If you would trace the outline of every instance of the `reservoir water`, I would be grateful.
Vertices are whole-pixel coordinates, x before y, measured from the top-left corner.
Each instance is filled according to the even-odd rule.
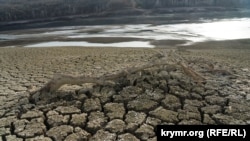
[[[192,23],[166,24],[157,25],[149,24],[120,25],[107,25],[85,26],[72,26],[52,28],[30,29],[26,32],[25,30],[21,31],[15,30],[11,32],[6,32],[0,33],[0,44],[7,41],[22,41],[26,43],[18,46],[21,47],[53,47],[70,46],[93,47],[144,47],[149,48],[156,47],[150,42],[154,41],[169,40],[183,40],[186,42],[179,45],[193,44],[198,42],[211,41],[225,40],[244,39],[250,38],[250,18],[233,18],[231,19],[224,19],[202,20],[200,22]],[[113,40],[108,42],[102,41],[104,42],[96,41],[95,43],[95,38],[106,40],[116,38]],[[114,40],[119,38],[129,38],[126,40]],[[8,44],[6,45],[0,45],[1,47],[5,47],[9,46]],[[89,39],[93,39],[90,42]]]

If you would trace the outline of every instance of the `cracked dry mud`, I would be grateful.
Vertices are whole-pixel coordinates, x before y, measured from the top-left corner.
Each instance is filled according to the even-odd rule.
[[[73,85],[68,85],[64,86],[54,93],[39,101],[35,104],[29,101],[30,92],[37,90],[50,80],[55,73],[74,74],[76,75],[83,74],[99,76],[109,73],[113,73],[131,66],[140,65],[158,58],[151,57],[156,53],[149,49],[85,48],[0,48],[0,65],[1,70],[0,77],[0,141],[59,141],[63,140],[70,141],[79,140],[101,141],[105,139],[107,141],[137,141],[141,140],[146,141],[152,141],[156,140],[155,131],[157,125],[162,124],[166,125],[183,124],[187,125],[202,124],[250,124],[250,81],[249,68],[242,68],[232,64],[229,65],[206,57],[200,58],[199,53],[188,51],[179,52],[180,55],[184,57],[191,67],[207,79],[205,85],[197,85],[189,76],[185,75],[182,69],[168,66],[155,67],[138,72],[119,79],[114,86],[106,86],[91,84],[84,84],[79,86]],[[206,62],[213,63],[215,68],[228,71],[231,73],[214,73],[209,71]]]

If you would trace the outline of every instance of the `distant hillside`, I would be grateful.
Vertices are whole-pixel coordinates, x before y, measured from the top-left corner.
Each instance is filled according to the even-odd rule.
[[[84,15],[101,13],[109,11],[114,12],[118,10],[127,9],[138,11],[137,9],[155,9],[160,8],[179,7],[196,7],[200,6],[205,7],[212,7],[216,6],[225,7],[250,7],[250,0],[0,0],[0,22],[9,21],[24,20],[57,17],[73,15],[79,15],[84,14]],[[128,14],[134,14],[127,10]],[[121,14],[126,14],[125,12]]]

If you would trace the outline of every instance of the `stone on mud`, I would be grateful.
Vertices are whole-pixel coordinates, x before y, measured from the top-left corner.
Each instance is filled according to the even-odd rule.
[[[82,107],[85,112],[97,111],[101,111],[102,109],[100,101],[98,98],[93,98],[95,99],[86,99],[84,102],[83,107]]]
[[[73,133],[66,137],[64,141],[88,141],[88,140],[90,137],[91,136],[90,133],[86,132],[87,131],[80,129],[82,128],[76,127],[75,129],[75,133]]]
[[[0,119],[0,127],[10,127],[12,122],[16,120],[16,117],[12,116],[11,117],[1,118]]]
[[[56,108],[55,111],[59,112],[59,113],[64,115],[65,114],[77,114],[81,112],[81,110],[75,107],[71,106],[60,106]]]
[[[159,107],[153,111],[149,112],[150,115],[160,119],[163,121],[171,123],[174,123],[178,121],[178,117],[177,119],[178,113],[170,110],[167,110],[162,107]]]
[[[123,119],[124,113],[125,115],[125,111],[124,104],[122,103],[108,103],[104,105],[104,111],[105,111],[107,116],[108,116],[110,120],[118,118],[119,119]]]
[[[165,108],[169,110],[173,110],[180,109],[181,108],[181,104],[179,98],[176,97],[176,96],[168,94],[169,95],[166,95],[165,99],[161,101],[161,103],[163,106]]]
[[[138,87],[133,86],[129,86],[124,88],[122,89],[124,90],[120,91],[121,92],[117,95],[113,95],[113,98],[115,102],[127,102],[135,99],[135,98],[143,93],[143,89]]]
[[[193,119],[189,119],[191,120],[182,120],[182,121],[177,124],[179,125],[201,125],[202,124],[201,121]]]
[[[142,140],[146,140],[154,136],[155,135],[154,128],[151,126],[147,124],[144,124],[140,126],[140,128],[135,131],[135,134]]]
[[[46,114],[47,118],[47,122],[50,127],[53,127],[65,124],[67,124],[70,118],[70,116],[68,115],[64,115],[64,116],[59,114],[58,112],[54,111],[50,111]]]
[[[156,118],[151,117],[147,117],[146,122],[146,124],[148,124],[154,127],[155,127],[161,123],[161,120]]]
[[[30,119],[34,118],[43,117],[44,119],[43,113],[40,111],[29,111],[26,113],[21,115],[21,119]]]
[[[66,137],[70,134],[73,133],[73,127],[68,125],[63,125],[55,127],[54,127],[47,131],[46,134],[48,136],[52,138],[57,141],[63,141],[65,138]]]
[[[119,119],[115,119],[113,120],[108,123],[107,124],[105,128],[107,130],[111,132],[112,133],[122,133],[124,131],[125,127],[125,122]]]
[[[126,120],[125,118],[126,123],[135,123],[136,125],[140,125],[141,124],[145,121],[146,115],[145,113],[132,111],[128,111],[128,113],[126,115]]]
[[[127,133],[119,135],[117,141],[141,141],[133,135],[129,133]]]
[[[181,120],[188,120],[193,119],[201,121],[201,118],[200,113],[196,113],[187,111],[185,110],[178,110],[178,119]]]
[[[86,123],[87,118],[87,114],[85,113],[81,113],[83,114],[73,114],[71,119],[70,123],[75,126],[84,127]]]
[[[169,89],[169,93],[174,95],[180,98],[190,98],[190,96],[189,91],[187,91],[178,86],[169,86],[170,90]]]
[[[41,136],[37,136],[33,138],[30,138],[24,140],[26,141],[53,141],[51,138],[45,137],[43,135]]]
[[[107,131],[101,130],[99,130],[96,132],[97,133],[93,135],[89,140],[90,141],[105,141],[103,140],[108,141],[116,141],[116,134],[115,133],[111,133]]]
[[[44,122],[39,122],[34,120],[30,121],[23,119],[22,120],[18,120],[13,123],[15,128],[14,133],[20,137],[28,138],[37,136],[38,135],[43,135],[44,132],[46,132],[46,126],[42,123]]]
[[[226,104],[227,100],[227,99],[222,97],[216,96],[206,96],[205,99],[208,104],[215,105],[221,105],[222,106]]]
[[[183,102],[187,105],[190,105],[196,107],[202,107],[204,105],[204,101],[196,100],[191,100],[187,99]]]
[[[195,113],[199,113],[198,107],[190,105],[191,104],[184,104],[183,109],[186,111]]]
[[[88,131],[92,133],[94,133],[98,130],[102,128],[105,123],[107,122],[107,118],[105,117],[103,112],[102,112],[96,111],[98,112],[91,112],[89,116],[88,115],[88,120],[86,128],[87,130]]]
[[[129,111],[126,115],[126,116],[125,120],[127,124],[126,129],[126,130],[130,132],[134,132],[138,127],[140,125],[145,121],[146,115],[147,114],[133,111]]]
[[[109,87],[105,87],[101,89],[100,94],[98,97],[99,97],[101,103],[103,104],[109,102],[110,102],[112,96],[115,95],[116,92],[115,92],[114,88]]]
[[[10,128],[5,128],[1,127],[0,130],[0,136],[4,136],[12,134],[11,133]]]
[[[6,141],[23,141],[23,139],[21,138],[16,137],[16,135],[10,135],[6,136]]]
[[[250,101],[250,94],[247,94],[246,96],[246,100],[249,101]]]
[[[200,110],[206,114],[215,114],[221,112],[222,112],[222,108],[220,106],[216,105],[209,105],[205,107],[200,108],[202,109]]]
[[[129,101],[127,105],[128,110],[140,111],[144,111],[146,112],[151,110],[155,108],[158,104],[158,103],[152,100],[146,99],[135,99],[137,100]]]
[[[211,125],[216,124],[214,120],[207,114],[203,114],[205,115],[202,117],[204,117],[203,122],[205,124]]]
[[[158,88],[157,88],[153,90],[146,89],[144,93],[142,94],[144,95],[140,95],[136,98],[139,99],[147,99],[151,100],[158,101],[164,98],[166,96],[162,93],[164,93],[164,91]]]
[[[198,86],[196,88],[195,86],[192,90],[193,92],[203,95],[205,94],[205,88]]]

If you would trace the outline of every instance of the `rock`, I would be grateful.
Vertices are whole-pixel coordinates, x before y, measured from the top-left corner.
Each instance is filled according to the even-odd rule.
[[[126,115],[126,116],[125,120],[127,124],[126,129],[126,130],[130,132],[134,132],[138,127],[140,125],[145,121],[146,115],[146,114],[133,111],[129,111]]]
[[[82,111],[81,110],[75,107],[71,106],[60,106],[56,108],[55,111],[59,112],[61,114],[78,114]]]
[[[189,112],[198,113],[199,113],[198,107],[193,106],[188,104],[184,104],[183,109],[184,110]]]
[[[113,133],[122,133],[123,132],[125,128],[125,124],[124,121],[123,121],[119,119],[115,119],[111,121],[106,125],[105,129]]]
[[[55,111],[50,111],[46,114],[47,118],[47,122],[50,127],[53,127],[65,124],[67,124],[70,118],[70,116],[68,115],[62,116],[64,115],[59,115],[59,113]]]
[[[205,88],[197,86],[193,88],[192,91],[199,94],[204,95],[205,93]]]
[[[159,84],[160,82],[159,87],[162,91],[163,90],[164,93],[168,92],[169,90],[167,83],[167,81],[165,80],[161,80],[160,79]]]
[[[217,114],[215,114],[211,117],[216,121],[217,124],[228,124],[234,120],[237,120],[232,117],[233,116],[224,115],[220,113]]]
[[[64,141],[88,141],[89,137],[90,139],[91,134],[87,132],[86,131],[81,129],[82,128],[76,127],[75,132],[76,133],[73,133],[66,137]]]
[[[85,100],[89,97],[86,96],[86,94],[80,93],[77,95],[77,97],[80,101],[84,101]]]
[[[204,106],[204,101],[196,100],[191,100],[187,99],[184,101],[185,105],[190,105],[196,107],[200,107]]]
[[[204,114],[203,124],[204,123],[205,124],[212,125],[216,124],[214,120],[207,114]]]
[[[16,117],[10,116],[11,117],[1,118],[0,119],[0,127],[10,127],[12,122],[14,122],[16,119]]]
[[[96,111],[101,111],[102,109],[100,101],[98,98],[94,98],[96,99],[86,99],[83,105],[83,107],[82,107],[85,112]]]
[[[135,131],[138,127],[139,125],[135,123],[128,123],[125,129],[127,132],[131,132],[131,133],[135,132]]]
[[[150,138],[146,141],[157,141],[157,137],[152,137],[154,138]]]
[[[87,118],[87,114],[85,113],[81,113],[83,114],[73,114],[71,119],[70,123],[75,126],[84,127],[86,123]]]
[[[193,99],[202,100],[202,96],[199,94],[197,94],[193,92],[190,93],[191,99]]]
[[[125,111],[124,104],[122,103],[108,103],[104,105],[104,110],[106,114],[110,119],[110,120],[118,118],[119,119],[123,119],[124,113],[125,115]]]
[[[26,141],[53,141],[51,138],[45,137],[43,135],[41,136],[37,136],[33,138],[30,138],[24,140]]]
[[[190,96],[189,91],[185,90],[178,86],[169,86],[170,90],[169,89],[169,93],[174,95],[180,98],[186,98],[184,99],[189,98],[190,98]]]
[[[68,125],[62,125],[60,126],[54,127],[50,129],[50,130],[46,132],[46,135],[52,138],[57,141],[63,141],[65,138],[66,137],[70,134],[73,133],[73,127]]]
[[[116,94],[115,90],[113,89],[115,88],[109,87],[105,87],[101,89],[99,98],[101,103],[103,104],[109,102],[110,102],[112,96]]]
[[[21,119],[29,119],[41,117],[44,118],[43,113],[40,111],[29,111],[26,113],[21,115]]]
[[[179,86],[179,81],[176,79],[169,79],[168,81],[168,85],[171,86]],[[170,89],[171,88],[167,89],[170,90]]]
[[[153,111],[150,111],[149,113],[150,115],[160,119],[163,121],[171,123],[174,123],[178,121],[178,117],[177,119],[178,113],[170,110],[167,110],[162,107],[159,107]]]
[[[135,131],[135,133],[141,140],[145,140],[149,139],[149,138],[154,136],[155,135],[154,128],[152,126],[145,124],[144,124],[140,126],[140,128]]]
[[[142,94],[143,92],[142,88],[141,88],[134,86],[129,86],[124,88],[122,89],[124,90],[120,91],[121,92],[117,95],[113,95],[113,98],[115,102],[127,102],[133,100],[138,96]]]
[[[206,114],[215,114],[221,112],[222,112],[222,108],[220,106],[216,105],[210,105],[208,106],[200,108],[202,109],[200,110]]]
[[[250,101],[250,94],[247,94],[246,96],[246,100]]]
[[[129,133],[127,133],[119,135],[117,141],[141,141],[133,135]]]
[[[206,96],[205,99],[207,103],[213,105],[217,105],[224,106],[226,104],[227,100],[227,99],[222,97],[216,96]]]
[[[13,123],[14,127],[15,128],[14,133],[20,137],[27,138],[35,137],[35,136],[39,135],[43,135],[44,132],[46,132],[46,127],[43,123],[43,120],[42,122],[38,122],[39,120],[38,121],[34,120],[30,122],[28,120],[22,119],[23,120],[18,120]]]
[[[181,108],[181,104],[179,98],[177,98],[177,97],[173,95],[167,94],[164,100],[161,101],[161,103],[163,106],[165,108],[169,110],[176,110]]]
[[[95,133],[97,134],[92,135],[94,136],[90,138],[89,141],[105,141],[103,140],[108,141],[116,141],[116,134],[108,132],[109,131],[100,130]]]
[[[16,135],[9,135],[5,137],[6,139],[6,141],[23,141],[23,139],[21,138],[16,137]]]
[[[163,100],[162,99],[166,96],[162,93],[164,93],[164,91],[158,88],[157,88],[153,90],[146,89],[143,95],[141,95],[137,96],[137,99],[147,99],[155,101]]]
[[[151,110],[155,108],[158,104],[157,102],[147,99],[135,99],[137,100],[129,101],[127,105],[128,110],[141,111],[146,111],[146,112]]]
[[[178,119],[181,120],[186,120],[195,119],[201,121],[201,118],[200,113],[188,112],[190,111],[182,110],[178,110]]]
[[[89,116],[88,115],[88,120],[86,128],[89,132],[94,133],[98,130],[102,128],[103,126],[107,121],[106,116],[105,118],[104,113],[98,111],[96,112],[91,112]]]
[[[19,99],[19,103],[18,101],[19,105],[22,105],[29,104],[29,99],[25,97],[26,98],[23,98]]]
[[[146,124],[148,124],[154,127],[155,127],[161,123],[161,120],[160,120],[156,118],[151,117],[147,117],[146,122]]]
[[[10,129],[11,128],[5,128],[1,127],[0,130],[0,136],[4,136],[9,135],[11,134]]]
[[[192,119],[188,120],[182,120],[182,121],[177,124],[179,125],[201,125],[202,124],[201,121],[195,120],[196,119]]]
[[[126,115],[126,120],[125,118],[126,123],[135,123],[136,125],[140,125],[141,124],[145,121],[146,115],[145,113],[138,112],[132,111],[128,111],[128,113]]]

